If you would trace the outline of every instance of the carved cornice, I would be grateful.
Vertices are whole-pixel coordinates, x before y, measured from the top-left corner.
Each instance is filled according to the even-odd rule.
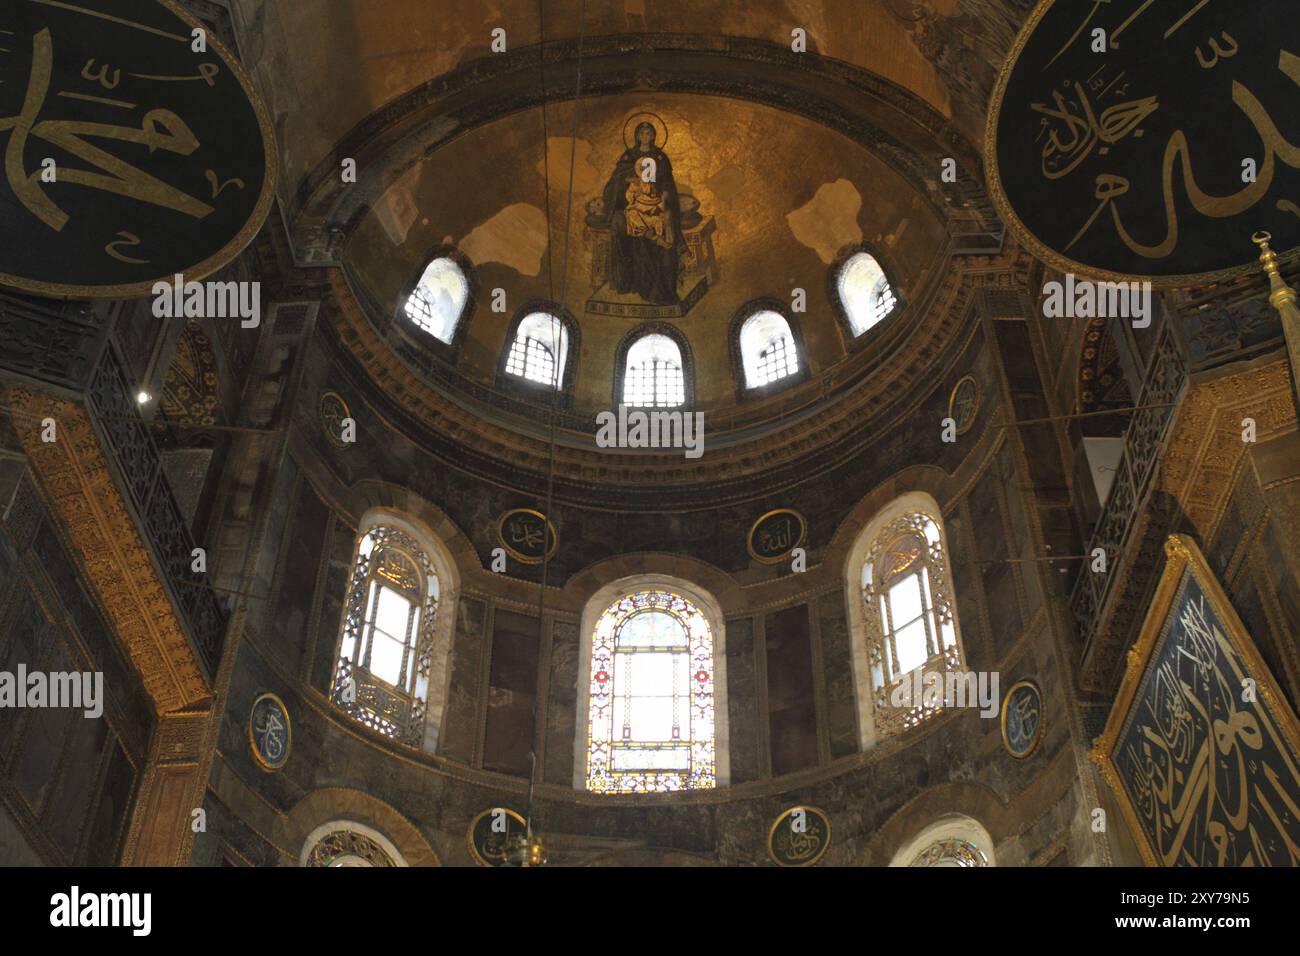
[[[202,704],[211,697],[211,690],[181,621],[120,491],[84,406],[12,386],[5,394],[13,416],[13,426],[54,509],[62,521],[84,567],[85,575],[111,620],[159,713]],[[46,418],[55,420],[57,441],[43,442],[41,421]]]
[[[1175,496],[1190,526],[1202,541],[1208,541],[1222,516],[1233,487],[1233,477],[1248,446],[1243,440],[1243,419],[1254,418],[1259,441],[1296,428],[1296,412],[1291,400],[1288,367],[1284,358],[1270,356],[1244,370],[1198,383],[1194,378],[1173,427],[1161,474],[1160,489]]]

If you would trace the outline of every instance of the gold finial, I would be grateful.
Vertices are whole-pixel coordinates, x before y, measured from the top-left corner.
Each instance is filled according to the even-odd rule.
[[[1260,247],[1261,251],[1259,259],[1270,282],[1270,304],[1280,311],[1286,306],[1295,306],[1297,299],[1296,291],[1286,284],[1281,275],[1277,255],[1270,249],[1271,234],[1266,231],[1258,231],[1252,237],[1252,241]]]

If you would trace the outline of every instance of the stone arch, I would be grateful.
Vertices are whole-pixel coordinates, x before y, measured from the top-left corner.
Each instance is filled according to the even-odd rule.
[[[1013,834],[1007,803],[987,785],[964,781],[939,785],[922,792],[889,817],[867,844],[860,857],[862,864],[869,866],[890,866],[930,827],[954,820],[973,820],[987,835],[990,864],[996,864],[995,850]]]
[[[300,847],[298,865],[302,865],[314,842],[334,825],[356,825],[364,828],[367,835],[383,839],[405,866],[441,866],[437,853],[412,822],[388,804],[364,792],[348,788],[324,788],[307,793],[286,815],[285,822],[287,845]]]

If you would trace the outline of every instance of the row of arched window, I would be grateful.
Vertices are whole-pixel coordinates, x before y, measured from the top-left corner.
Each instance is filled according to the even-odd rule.
[[[688,356],[684,353],[685,342],[674,329],[651,324],[635,331],[622,351],[617,401],[634,407],[679,407],[690,400]],[[759,389],[797,378],[805,361],[788,316],[770,305],[756,305],[748,309],[735,334],[744,389]],[[504,358],[503,375],[557,391],[563,389],[570,347],[570,322],[559,307],[527,310],[516,323]],[[451,255],[439,255],[428,264],[403,306],[403,315],[413,326],[447,345],[452,343],[469,305],[470,287],[465,272]],[[897,306],[896,296],[878,260],[868,252],[860,251],[849,256],[835,272],[835,290],[853,336],[859,336],[888,317]]]
[[[642,575],[615,582],[593,596],[583,617],[582,662],[576,786],[599,793],[642,793],[711,788],[726,783],[725,725],[727,712],[725,680],[715,681],[715,666],[725,667],[723,612],[710,595],[689,582],[664,576]],[[863,745],[916,727],[942,710],[943,701],[914,699],[909,689],[965,667],[943,527],[937,504],[927,495],[909,492],[881,511],[864,527],[850,553],[845,584],[859,596],[850,603],[854,675]],[[446,550],[428,531],[398,517],[375,511],[362,520],[339,639],[331,696],[334,703],[364,725],[415,748],[427,745],[426,713],[439,714],[442,681],[433,681],[435,643],[447,650],[451,613],[440,607],[440,573],[453,573]]]

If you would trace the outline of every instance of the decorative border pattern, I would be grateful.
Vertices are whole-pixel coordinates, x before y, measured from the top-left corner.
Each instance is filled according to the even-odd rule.
[[[205,704],[213,695],[203,665],[187,635],[168,588],[151,561],[152,546],[145,541],[114,478],[86,409],[74,403],[14,387],[5,390],[15,429],[45,491],[81,557],[89,583],[94,587],[159,713]],[[41,441],[41,420],[48,417],[57,421],[58,441]]]

